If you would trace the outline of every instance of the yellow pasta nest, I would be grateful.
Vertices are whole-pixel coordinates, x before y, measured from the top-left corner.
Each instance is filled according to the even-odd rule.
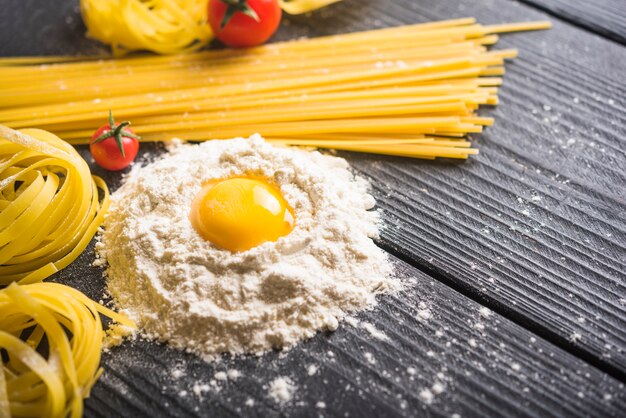
[[[146,50],[162,54],[173,54],[200,49],[212,39],[213,35],[208,24],[208,0],[81,0],[81,12],[88,31],[88,36],[110,45],[115,56],[120,56],[135,50]],[[341,0],[279,0],[280,6],[289,14],[301,14],[339,1]]]
[[[162,54],[171,54],[199,49],[212,39],[212,34],[207,22],[207,0],[81,0],[81,13],[88,30],[88,36],[111,45],[114,55],[118,56],[134,50],[147,50]]]
[[[17,132],[0,124],[0,286],[16,281],[30,283],[40,281],[68,265],[80,255],[96,232],[102,221],[109,203],[109,192],[103,180],[91,175],[88,165],[72,146],[51,133],[37,129],[25,129]]]
[[[78,291],[64,285],[53,283],[39,283],[20,286],[15,283],[0,291],[0,349],[2,364],[0,371],[0,417],[38,416],[43,417],[81,417],[83,410],[83,401],[102,372],[99,362],[105,336],[99,314],[103,314],[130,330],[135,328],[135,324],[125,316],[116,313],[94,302]]]

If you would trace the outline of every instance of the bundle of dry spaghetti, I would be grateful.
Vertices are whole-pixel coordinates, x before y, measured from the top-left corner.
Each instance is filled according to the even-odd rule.
[[[101,314],[118,322],[114,329],[119,334],[135,328],[135,324],[125,316],[116,313],[94,302],[78,291],[64,285],[52,283],[21,285],[14,283],[0,291],[0,363],[0,417],[82,417],[83,399],[88,396],[91,388],[102,372],[99,366],[105,336],[100,318]]]
[[[86,247],[102,221],[108,205],[108,190],[105,183],[98,177],[92,177],[88,166],[73,147],[52,134],[38,129],[25,129],[19,132],[0,125],[0,286],[14,282],[29,283],[40,281],[70,264]],[[100,200],[99,191],[103,196]]]
[[[54,132],[74,144],[84,144],[111,108],[119,118],[132,120],[136,132],[149,141],[169,140],[173,137],[196,140],[245,136],[258,132],[271,141],[285,144],[329,148],[424,158],[465,158],[477,152],[465,138],[468,133],[479,133],[494,120],[476,115],[480,105],[497,105],[497,95],[504,71],[504,60],[516,56],[516,50],[487,51],[488,46],[497,42],[497,33],[549,28],[549,22],[525,23],[483,26],[467,18],[273,44],[246,50],[221,50],[166,57],[145,56],[123,59],[37,65],[11,64],[0,67],[0,122],[15,128],[38,126]]]

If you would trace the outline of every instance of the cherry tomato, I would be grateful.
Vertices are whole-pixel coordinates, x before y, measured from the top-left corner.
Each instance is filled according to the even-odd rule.
[[[137,154],[139,147],[139,136],[135,135],[133,131],[127,127],[131,123],[126,121],[116,126],[111,111],[109,117],[109,123],[102,126],[93,134],[90,143],[90,151],[96,163],[107,170],[116,171],[121,170],[129,166],[134,160]]]
[[[282,12],[277,0],[210,0],[208,8],[209,23],[217,38],[225,44],[232,47],[241,48],[259,45],[265,42],[274,34],[280,23]]]

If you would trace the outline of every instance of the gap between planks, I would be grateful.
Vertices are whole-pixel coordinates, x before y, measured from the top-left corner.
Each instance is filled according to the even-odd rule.
[[[614,32],[609,29],[602,29],[602,22],[597,26],[591,23],[589,23],[572,13],[571,15],[564,11],[555,10],[555,8],[551,7],[550,3],[546,4],[539,2],[536,0],[518,0],[518,2],[536,10],[537,10],[549,15],[554,18],[583,30],[599,36],[607,40],[609,40],[621,45],[626,46],[626,39],[620,32]]]
[[[510,308],[496,299],[482,293],[477,289],[439,269],[428,266],[424,259],[419,261],[418,257],[382,239],[377,239],[376,244],[383,250],[412,266],[467,298],[483,306],[543,339],[601,371],[622,382],[626,383],[626,374],[609,363],[580,347],[574,345],[566,338],[552,331],[548,328],[526,317],[521,313]]]

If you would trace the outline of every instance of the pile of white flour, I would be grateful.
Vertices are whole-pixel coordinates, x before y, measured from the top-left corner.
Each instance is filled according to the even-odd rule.
[[[288,347],[315,334],[318,330],[335,330],[345,314],[373,306],[377,294],[397,287],[397,282],[390,277],[391,267],[384,253],[372,243],[379,225],[379,213],[370,210],[376,202],[367,192],[367,182],[351,174],[345,160],[315,152],[272,146],[257,135],[249,139],[204,142],[200,145],[179,145],[157,162],[132,171],[125,183],[113,196],[98,249],[102,262],[108,261],[108,289],[120,308],[137,322],[147,336],[196,353],[208,359],[220,353],[261,353],[271,348]],[[263,176],[278,186],[295,213],[296,225],[291,233],[275,242],[268,242],[245,252],[233,253],[216,247],[202,238],[193,228],[188,218],[192,200],[206,181],[241,175]]]

